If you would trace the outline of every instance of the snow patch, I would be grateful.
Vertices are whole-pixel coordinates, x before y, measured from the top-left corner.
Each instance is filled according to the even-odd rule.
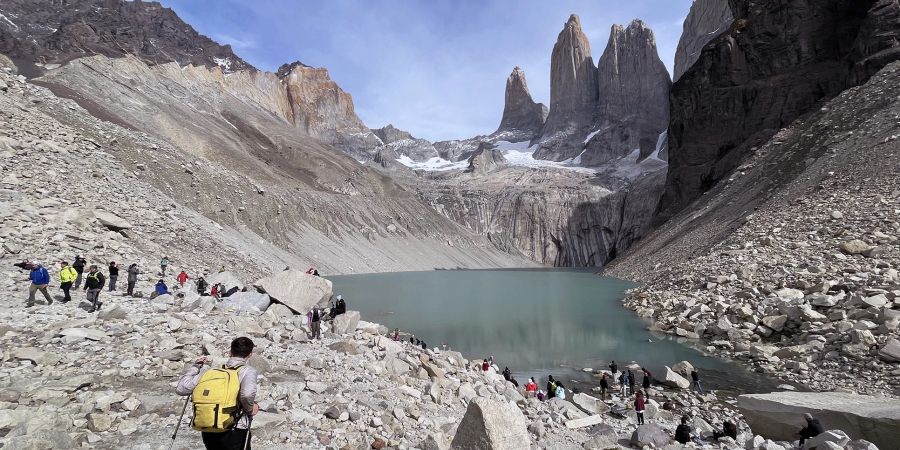
[[[528,147],[528,142],[513,143],[506,141],[498,141],[495,144],[510,165],[534,168],[545,168],[569,170],[580,173],[596,173],[595,169],[580,166],[581,158],[580,154],[574,158],[558,162],[545,160],[535,159],[533,154],[537,149],[537,145]]]
[[[231,71],[232,61],[230,57],[222,58],[214,57],[213,60],[216,65],[220,66],[223,70],[224,71]]]
[[[601,129],[596,130],[588,134],[583,143],[586,144],[596,135],[601,131],[602,131],[602,127]]]
[[[403,155],[396,160],[396,161],[414,170],[435,171],[461,170],[468,167],[468,162],[466,161],[453,162],[439,157],[433,157],[423,162],[414,161],[408,155]]]

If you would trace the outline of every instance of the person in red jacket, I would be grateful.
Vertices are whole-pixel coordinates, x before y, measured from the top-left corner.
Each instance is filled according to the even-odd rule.
[[[176,279],[181,287],[183,287],[186,282],[189,278],[188,274],[183,270],[177,275]]]
[[[642,391],[638,391],[635,398],[634,402],[635,410],[637,415],[638,425],[644,425],[644,419],[645,403],[644,396]]]

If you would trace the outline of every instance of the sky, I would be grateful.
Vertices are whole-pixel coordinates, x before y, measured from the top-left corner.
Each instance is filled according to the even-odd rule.
[[[549,105],[551,52],[557,36],[571,13],[579,14],[596,63],[607,44],[611,24],[626,24],[639,17],[655,31],[660,57],[672,73],[675,50],[691,0],[382,0],[160,0],[201,33],[221,43],[231,45],[236,54],[260,69],[274,71],[282,64],[298,60],[311,66],[328,68],[331,78],[352,95],[358,116],[372,129],[391,124],[428,140],[463,139],[495,131],[502,115],[506,78],[516,65],[523,69],[534,100]]]

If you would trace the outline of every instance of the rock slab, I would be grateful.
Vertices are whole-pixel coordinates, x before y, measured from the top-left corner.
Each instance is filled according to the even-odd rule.
[[[531,444],[525,417],[516,405],[512,403],[494,401],[482,398],[476,398],[471,401],[452,441],[450,449],[455,450],[517,450],[530,448]]]

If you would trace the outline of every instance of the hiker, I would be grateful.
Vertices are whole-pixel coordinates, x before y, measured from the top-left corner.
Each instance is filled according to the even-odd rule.
[[[620,388],[620,395],[624,397],[628,395],[628,373],[623,371],[624,372],[620,372],[619,380]]]
[[[215,283],[211,289],[210,294],[210,295],[217,300],[218,300],[219,296],[220,283],[216,283],[216,285]],[[311,314],[309,317],[311,318]],[[307,321],[310,322],[310,320]]]
[[[165,276],[166,272],[166,269],[169,263],[169,260],[167,256],[165,256],[161,259],[160,263],[161,273],[162,276]]]
[[[645,402],[643,393],[640,391],[638,391],[635,396],[634,404],[635,410],[637,417],[638,425],[643,425],[644,423]]]
[[[92,304],[91,309],[87,312],[92,313],[99,310],[103,304],[99,301],[99,297],[106,280],[103,274],[98,269],[97,265],[91,265],[88,273],[85,278],[85,285],[84,289],[87,294],[87,300]]]
[[[538,390],[536,396],[536,397],[538,400],[539,401],[543,401],[546,399],[546,395],[544,391],[542,390]]]
[[[30,269],[29,279],[31,283],[29,287],[29,296],[25,307],[30,307],[34,306],[35,296],[35,292],[40,291],[46,299],[48,305],[52,305],[53,301],[47,290],[50,280],[50,276],[47,270],[37,261],[33,261],[30,263],[31,271]]]
[[[318,307],[313,307],[312,311],[311,320],[311,329],[312,339],[321,339],[321,314]]]
[[[86,260],[79,255],[76,255],[75,259],[72,266],[76,271],[77,277],[73,285],[73,289],[78,289],[81,285],[83,272],[86,264]]]
[[[615,361],[613,360],[608,366],[612,375],[613,379],[617,378],[616,377],[616,373],[618,372],[618,367]]]
[[[681,444],[686,444],[691,441],[691,436],[692,428],[688,425],[689,417],[686,415],[682,416],[680,425],[677,426],[675,433],[674,439]]]
[[[60,287],[63,292],[64,296],[62,303],[66,303],[72,300],[71,299],[70,290],[74,282],[77,277],[77,273],[74,268],[70,266],[68,262],[64,261],[60,263],[61,267],[58,276],[60,283]]]
[[[425,341],[423,339],[421,342],[420,340],[421,347],[423,350],[427,350],[427,345]],[[516,384],[514,379],[513,382],[517,387],[517,382]]]
[[[696,369],[693,369],[690,374],[692,381],[691,389],[696,390],[700,392],[700,394],[703,394],[703,390],[699,379],[699,375]]]
[[[605,400],[606,399],[608,394],[609,386],[608,378],[606,373],[603,373],[600,381],[601,395],[601,399]]]
[[[208,284],[203,276],[201,276],[197,281],[196,285],[197,289],[197,293],[201,295],[205,295],[206,287],[207,289]]]
[[[502,374],[503,376],[506,381],[510,381],[512,379],[512,375],[510,369],[507,367],[506,366],[502,372]]]
[[[393,339],[396,343],[397,342],[400,340],[399,332],[399,328],[395,328],[394,333]]]
[[[183,288],[185,283],[186,283],[189,278],[188,274],[183,270],[177,275],[176,279],[179,284],[181,288]]]
[[[555,380],[553,376],[551,374],[548,378],[547,387],[546,392],[547,390],[547,397],[548,399],[553,398],[555,397],[557,385]]]
[[[320,275],[317,269],[313,267],[310,267],[305,273],[309,275],[318,276],[316,277],[320,276]]]
[[[346,304],[342,296],[343,295],[337,295],[336,300],[337,300],[335,305],[333,317],[346,313]]]
[[[814,418],[810,413],[803,414],[807,424],[808,425],[799,431],[800,439],[799,444],[802,449],[805,441],[824,432],[824,429],[819,420]]]
[[[482,365],[482,371],[488,371],[490,368],[490,364],[487,359],[484,359]]]
[[[561,399],[565,400],[565,389],[562,383],[561,382],[557,382],[555,394],[555,398]]]
[[[118,276],[119,269],[116,262],[112,261],[114,262],[110,262],[108,268],[109,284],[108,291],[116,291],[116,284]]]
[[[717,440],[724,437],[730,437],[736,440],[737,438],[737,426],[733,422],[729,421],[725,421],[723,424],[723,431],[714,430],[713,435],[713,439]]]
[[[154,298],[160,296],[160,295],[164,295],[169,293],[168,288],[166,284],[163,279],[159,279],[154,288]]]
[[[537,389],[537,385],[534,379],[535,378],[529,378],[529,380],[527,384],[526,382],[525,389],[526,397],[533,397],[536,395]]]
[[[493,367],[494,363],[494,359],[493,355],[489,355],[488,360],[491,366],[492,365]]]
[[[243,449],[246,441],[250,450],[249,439],[253,434],[249,431],[252,417],[258,413],[259,408],[255,401],[257,390],[257,370],[246,363],[253,353],[254,343],[247,337],[238,337],[232,341],[229,358],[221,369],[211,369],[217,372],[210,372],[209,368],[204,367],[209,360],[207,356],[199,357],[178,382],[176,393],[181,396],[192,396],[195,411],[192,425],[196,428],[203,425],[212,425],[216,432],[201,431],[201,437],[207,450],[218,449]],[[221,373],[229,373],[237,372],[238,386],[227,385],[227,387],[215,382],[214,377]],[[203,402],[204,393],[210,398],[235,396],[235,399],[228,398],[220,403]],[[219,419],[219,409],[227,411],[233,407],[232,418]],[[194,391],[201,382],[206,390],[202,393]],[[227,391],[209,392],[219,386]]]
[[[633,395],[636,391],[635,387],[636,383],[636,379],[635,376],[631,370],[629,368],[628,373],[628,378],[629,392]]]
[[[649,394],[649,390],[651,386],[652,375],[651,374],[646,368],[642,368],[643,375],[642,384],[643,390]]]
[[[140,271],[136,263],[132,263],[129,267],[127,271],[128,276],[127,283],[127,296],[134,296],[134,289],[136,285]]]

